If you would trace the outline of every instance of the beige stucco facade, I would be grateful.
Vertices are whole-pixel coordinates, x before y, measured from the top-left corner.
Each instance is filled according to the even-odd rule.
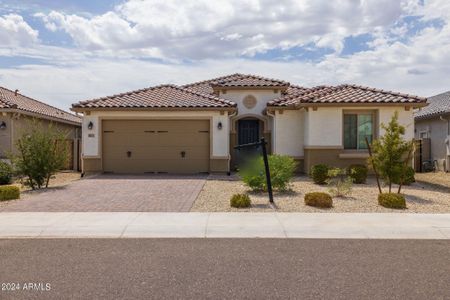
[[[313,164],[324,163],[338,167],[345,167],[351,164],[366,164],[368,154],[366,150],[345,150],[343,143],[343,133],[344,116],[345,112],[369,112],[374,115],[375,138],[384,133],[380,125],[389,122],[394,113],[398,113],[400,123],[406,127],[405,139],[414,139],[414,123],[412,106],[387,104],[379,105],[333,105],[301,106],[293,108],[277,108],[267,109],[267,103],[281,95],[281,91],[277,89],[222,89],[215,91],[220,98],[230,100],[237,104],[237,108],[233,110],[139,110],[127,109],[106,110],[96,109],[84,111],[83,126],[83,171],[88,172],[103,172],[102,152],[102,121],[107,120],[209,120],[210,124],[209,151],[209,172],[228,172],[233,169],[233,147],[237,144],[239,120],[255,120],[259,122],[260,128],[259,137],[265,137],[269,142],[269,151],[274,154],[289,155],[299,162],[299,171],[308,172]],[[93,125],[92,129],[88,129],[89,122]]]
[[[229,152],[229,118],[228,111],[218,111],[208,110],[204,111],[192,110],[169,111],[127,110],[102,111],[92,110],[85,114],[83,121],[83,145],[82,152],[84,172],[100,172],[104,171],[102,157],[103,152],[102,145],[103,136],[102,127],[103,121],[108,120],[181,120],[187,121],[192,120],[205,120],[209,121],[209,161],[209,172],[228,172],[230,155]],[[88,129],[88,125],[92,122],[92,129]]]
[[[0,158],[7,158],[11,154],[17,154],[17,143],[21,136],[25,134],[34,126],[33,122],[37,121],[42,126],[43,130],[50,125],[64,133],[66,141],[67,140],[73,141],[73,166],[74,170],[77,170],[79,161],[77,153],[78,141],[81,140],[81,126],[74,124],[62,122],[51,119],[44,118],[33,115],[31,115],[15,112],[0,112],[0,123],[5,122],[6,128],[0,130]]]

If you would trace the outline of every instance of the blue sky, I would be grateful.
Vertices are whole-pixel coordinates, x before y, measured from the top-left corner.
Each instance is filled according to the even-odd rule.
[[[420,1],[416,0],[317,1],[295,0],[215,0],[179,1],[175,0],[67,1],[24,0],[20,1],[0,0],[0,85],[14,89],[62,108],[68,109],[71,103],[81,100],[163,83],[179,84],[237,72],[250,73],[283,79],[307,87],[322,84],[354,83],[426,96],[449,90],[450,52],[450,4],[443,0]]]

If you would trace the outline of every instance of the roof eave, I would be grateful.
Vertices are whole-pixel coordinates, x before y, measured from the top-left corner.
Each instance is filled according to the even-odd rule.
[[[236,106],[231,106],[229,107],[72,107],[71,110],[75,112],[79,112],[81,113],[87,111],[127,111],[234,111],[237,109]]]
[[[357,102],[347,103],[349,102],[341,103],[327,103],[321,102],[323,103],[301,103],[297,106],[302,107],[307,107],[328,106],[333,107],[342,106],[405,106],[413,108],[418,108],[423,107],[429,105],[426,103],[411,103],[391,102],[383,103],[373,102],[369,103]]]
[[[0,112],[18,113],[36,118],[44,119],[56,122],[68,124],[70,125],[81,126],[81,118],[79,122],[75,121],[68,120],[37,113],[26,111],[27,110],[8,108],[0,108]]]

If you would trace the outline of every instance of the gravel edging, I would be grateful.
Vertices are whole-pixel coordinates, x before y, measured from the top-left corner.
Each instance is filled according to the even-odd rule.
[[[318,191],[322,191],[327,192],[327,186],[316,185],[307,176],[300,176],[295,178],[291,184],[291,191],[283,193],[274,193],[275,202],[280,212],[323,212],[327,213],[356,212],[363,212],[372,213],[377,212],[384,213],[388,212],[403,213],[450,213],[450,195],[445,188],[442,188],[421,182],[416,182],[409,186],[405,186],[402,190],[406,198],[408,208],[404,210],[397,210],[385,208],[380,206],[377,201],[378,191],[375,178],[369,178],[367,183],[359,185],[354,184],[351,197],[341,198],[337,197],[333,198],[333,203],[334,207],[330,209],[323,209],[311,207],[304,204],[304,194],[309,192]],[[233,177],[227,179],[226,177],[220,178],[213,177],[207,180],[201,192],[194,203],[191,209],[192,212],[271,212],[275,211],[269,206],[267,193],[255,193],[250,191],[242,182]],[[236,193],[248,193],[252,201],[252,205],[250,208],[240,209],[230,207],[229,202],[230,197]]]

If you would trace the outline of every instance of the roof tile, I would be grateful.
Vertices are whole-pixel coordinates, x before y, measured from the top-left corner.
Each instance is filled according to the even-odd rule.
[[[415,119],[422,119],[440,115],[443,114],[450,113],[450,91],[444,93],[433,96],[428,98],[427,102],[429,105],[415,112]]]
[[[3,87],[0,87],[0,109],[16,109],[31,113],[62,120],[81,124],[81,118],[73,114],[49,105],[18,93],[16,97],[15,92]]]
[[[269,106],[288,106],[306,104],[343,104],[362,103],[366,104],[375,103],[426,103],[426,98],[378,89],[356,85],[343,84],[345,85],[334,86],[320,86],[309,89],[288,95],[285,95],[269,102]]]
[[[73,108],[223,108],[234,107],[237,105],[234,102],[219,98],[213,95],[202,94],[191,90],[173,85],[162,85],[143,89],[115,95],[91,100],[83,101],[72,105]]]

